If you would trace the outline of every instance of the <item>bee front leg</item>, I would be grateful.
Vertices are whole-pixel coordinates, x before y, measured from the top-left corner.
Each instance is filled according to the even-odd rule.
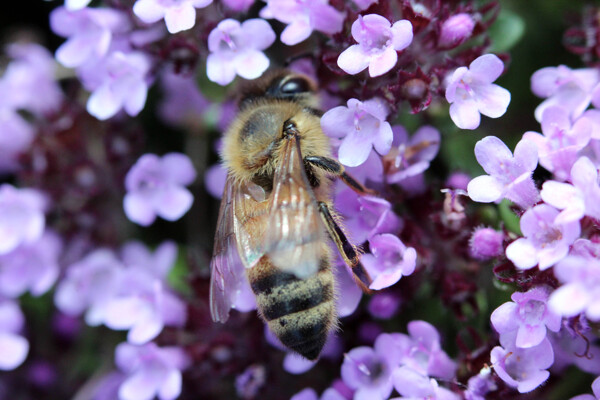
[[[378,194],[374,191],[365,187],[350,175],[346,173],[343,165],[336,160],[331,158],[320,156],[305,156],[304,161],[327,172],[337,176],[353,190],[360,195],[374,195]]]
[[[350,243],[340,225],[335,220],[329,209],[327,203],[323,202],[318,202],[318,208],[322,219],[329,234],[329,235],[336,245],[345,262],[352,270],[356,282],[365,293],[371,293],[369,286],[372,281],[368,273],[360,262],[359,254],[354,245]]]

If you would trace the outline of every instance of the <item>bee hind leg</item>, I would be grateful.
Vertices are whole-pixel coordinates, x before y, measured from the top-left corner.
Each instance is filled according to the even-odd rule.
[[[320,156],[305,156],[304,161],[312,165],[338,177],[353,190],[360,195],[376,195],[376,192],[363,186],[363,185],[345,171],[344,166],[336,160],[331,158]]]
[[[323,202],[318,202],[318,208],[322,219],[331,238],[340,252],[346,264],[352,269],[354,280],[365,293],[371,293],[369,286],[372,281],[368,273],[360,262],[359,253],[355,247],[355,246],[350,243],[340,225],[335,220],[329,209],[327,203]]]

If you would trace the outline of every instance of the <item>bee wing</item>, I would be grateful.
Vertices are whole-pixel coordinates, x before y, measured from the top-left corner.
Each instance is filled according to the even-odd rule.
[[[242,191],[234,182],[233,178],[228,175],[219,212],[212,259],[210,264],[211,270],[210,295],[210,309],[213,322],[225,322],[229,317],[229,311],[235,305],[238,298],[246,289],[243,285],[248,285],[244,266],[253,266],[260,257],[250,248],[249,236],[236,217],[238,206],[244,199]],[[251,258],[253,263],[249,264]]]
[[[307,178],[298,140],[295,135],[283,140],[281,163],[275,172],[273,182],[273,191],[270,198],[269,221],[263,248],[275,266],[285,271],[290,272],[301,278],[305,278],[317,272],[320,262],[322,241],[324,234],[324,229],[318,211],[316,199]]]

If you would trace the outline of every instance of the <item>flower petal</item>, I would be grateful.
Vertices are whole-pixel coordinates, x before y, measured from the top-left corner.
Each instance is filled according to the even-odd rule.
[[[207,58],[207,75],[210,80],[220,85],[224,86],[230,83],[234,80],[236,73],[236,67],[231,57],[226,57],[221,54],[209,54]]]
[[[365,69],[369,66],[370,59],[369,55],[365,53],[360,45],[352,45],[341,53],[338,58],[337,63],[339,67],[347,73],[353,75],[357,74]]]
[[[165,17],[165,8],[159,4],[157,0],[137,0],[133,7],[133,11],[136,16],[146,23],[154,23]]]
[[[351,132],[348,136],[345,137],[339,149],[338,156],[339,161],[344,165],[351,167],[355,167],[365,162],[371,151],[372,145],[369,138],[365,138],[355,132]]]
[[[404,49],[409,46],[413,39],[413,31],[412,24],[407,20],[399,20],[392,25],[391,30],[393,35],[392,42],[393,47],[396,51],[400,51]]]
[[[299,43],[303,41],[309,37],[312,32],[312,28],[308,22],[303,20],[296,20],[285,28],[281,34],[280,39],[284,44],[291,46]]]
[[[261,51],[249,49],[235,60],[235,72],[240,76],[246,79],[251,80],[260,77],[269,66],[269,59]]]
[[[137,193],[127,193],[124,197],[124,210],[128,219],[143,226],[148,226],[153,223],[156,217],[155,211],[144,196]]]
[[[490,83],[496,80],[500,76],[504,69],[504,65],[502,61],[495,55],[491,54],[486,54],[479,57],[472,62],[469,67],[469,71],[480,81],[483,83]]]
[[[15,334],[4,332],[0,332],[0,354],[2,355],[0,358],[0,370],[10,370],[14,369],[23,363],[27,356],[29,351],[29,342],[23,337]]]
[[[477,177],[470,181],[467,187],[467,191],[470,198],[474,201],[486,203],[497,201],[501,198],[504,187],[496,178],[488,175],[483,175],[478,177]]]
[[[497,118],[503,115],[506,111],[511,99],[511,95],[509,91],[495,84],[491,84],[489,85],[481,86],[477,87],[477,106],[480,113],[491,118]]]
[[[184,2],[177,6],[168,8],[165,13],[165,22],[168,30],[171,34],[190,29],[195,25],[196,17],[196,11],[192,4],[188,2]]]
[[[369,65],[369,75],[372,77],[376,77],[384,74],[391,70],[395,65],[397,61],[398,57],[396,51],[392,47],[388,47],[384,52],[380,54],[375,57],[371,58]],[[338,63],[339,65],[339,58]]]
[[[180,218],[190,209],[194,199],[192,194],[187,189],[175,186],[172,186],[163,192],[161,196],[157,200],[155,205],[157,214],[163,218],[170,221],[174,221]]]
[[[456,126],[462,129],[476,129],[480,123],[480,114],[478,110],[477,102],[473,100],[466,100],[464,101],[457,101],[451,104],[449,111],[452,120]]]
[[[520,238],[508,245],[506,249],[506,257],[513,262],[518,269],[528,269],[538,265],[537,251],[533,244],[528,239]]]

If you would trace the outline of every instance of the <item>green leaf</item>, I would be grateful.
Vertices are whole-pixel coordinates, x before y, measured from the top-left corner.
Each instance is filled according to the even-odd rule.
[[[503,9],[494,23],[489,30],[490,37],[492,38],[492,46],[489,52],[505,52],[509,50],[522,38],[525,31],[525,22],[520,16],[507,9]]]
[[[505,199],[498,205],[501,220],[503,221],[505,225],[508,230],[522,236],[520,229],[520,217],[515,214],[510,208],[511,202]]]
[[[191,293],[191,289],[188,284],[187,278],[189,275],[189,271],[185,256],[185,251],[182,249],[180,249],[177,260],[176,260],[175,264],[169,273],[167,277],[167,281],[170,287],[181,294],[188,295]]]

